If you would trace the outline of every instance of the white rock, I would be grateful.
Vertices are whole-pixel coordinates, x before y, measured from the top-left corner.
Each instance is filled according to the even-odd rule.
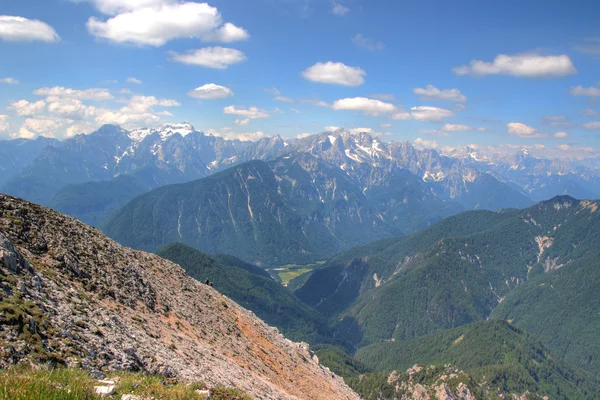
[[[112,385],[108,385],[110,386],[96,386],[94,387],[96,394],[100,395],[101,397],[110,396],[114,394],[117,387],[118,386]]]
[[[210,396],[210,391],[208,390],[199,390],[199,389],[194,392],[202,399],[208,399]]]

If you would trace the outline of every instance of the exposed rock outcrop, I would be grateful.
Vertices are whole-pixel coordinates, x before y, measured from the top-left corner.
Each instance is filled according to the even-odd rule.
[[[98,371],[133,370],[176,376],[182,379],[237,387],[261,399],[358,399],[357,395],[338,377],[318,363],[307,346],[291,342],[251,313],[211,288],[188,277],[180,267],[157,256],[123,247],[106,237],[100,232],[73,219],[43,207],[0,194],[0,368],[17,363],[59,363]]]

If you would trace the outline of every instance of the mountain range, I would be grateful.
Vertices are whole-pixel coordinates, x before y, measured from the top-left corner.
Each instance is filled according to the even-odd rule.
[[[421,183],[422,187],[442,201],[459,203],[464,209],[491,209],[524,207],[559,194],[567,194],[579,198],[594,198],[600,194],[600,167],[591,161],[537,159],[524,151],[511,155],[484,156],[469,147],[442,152],[430,149],[417,150],[408,142],[387,142],[366,132],[350,132],[342,129],[297,139],[284,139],[279,136],[261,139],[255,142],[232,140],[200,132],[188,123],[166,125],[160,128],[129,131],[108,124],[88,135],[80,135],[61,141],[43,138],[33,140],[21,139],[1,142],[0,162],[2,166],[1,191],[64,211],[86,222],[98,225],[113,212],[137,195],[167,184],[181,183],[204,177],[237,164],[253,160],[269,161],[295,153],[307,153],[344,175],[359,189],[365,192],[378,190],[408,176]],[[89,199],[82,193],[95,193],[94,201],[86,208]],[[131,180],[126,185],[115,178],[124,176]],[[398,171],[403,171],[404,177],[397,178]]]

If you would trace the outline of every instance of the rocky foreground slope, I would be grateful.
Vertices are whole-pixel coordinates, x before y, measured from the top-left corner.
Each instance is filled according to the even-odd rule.
[[[188,277],[179,266],[154,255],[122,247],[93,228],[46,208],[11,197],[0,194],[0,368],[20,362],[35,364],[49,362],[106,371],[123,369],[172,374],[187,380],[202,380],[211,385],[219,384],[237,387],[261,399],[358,399],[357,395],[348,388],[341,379],[319,364],[306,345],[291,342],[251,313],[211,288]]]

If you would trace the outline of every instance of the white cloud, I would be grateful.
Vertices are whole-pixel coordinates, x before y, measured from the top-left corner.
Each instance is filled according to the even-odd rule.
[[[384,49],[384,43],[368,38],[363,35],[359,33],[352,38],[352,42],[358,47],[370,51],[379,51]]]
[[[500,54],[491,62],[486,62],[478,60],[471,61],[469,65],[465,65],[452,69],[456,75],[472,75],[476,76],[495,75],[506,75],[518,77],[536,78],[543,77],[560,77],[575,74],[577,70],[567,55],[553,55],[545,56],[534,53],[526,53],[528,54],[510,55]]]
[[[204,40],[209,41],[220,42],[225,43],[229,43],[248,39],[250,36],[247,31],[242,28],[236,26],[231,23],[225,23],[222,27],[204,37]]]
[[[162,6],[161,5],[176,3],[178,0],[88,0],[93,3],[96,8],[104,14],[113,15],[124,12],[131,11],[142,8]],[[73,0],[78,2],[81,0]]]
[[[56,86],[57,87],[45,87],[35,90],[33,94],[40,96],[46,96],[48,97],[47,101],[52,101],[58,98],[70,98],[82,100],[87,100],[100,101],[113,99],[113,97],[108,90],[95,88],[80,90]]]
[[[598,115],[598,112],[592,109],[588,108],[589,109],[584,109],[580,111],[580,115],[588,117],[593,117]]]
[[[140,80],[134,77],[130,77],[125,80],[129,83],[137,84],[141,84],[144,83]]]
[[[235,125],[244,126],[248,125],[250,123],[250,119],[248,118],[246,119],[237,119],[234,121]]]
[[[157,112],[156,115],[170,117],[175,117],[173,116],[175,115],[170,112],[165,110],[163,111]]]
[[[58,99],[48,104],[48,111],[55,115],[74,120],[82,119],[94,116],[95,112],[95,107],[84,105],[81,101],[77,99],[64,98],[62,99]]]
[[[413,93],[419,96],[421,100],[440,100],[445,101],[466,102],[467,98],[462,94],[459,89],[445,89],[441,90],[432,85],[428,85],[424,88],[414,88]]]
[[[233,91],[230,88],[212,83],[210,83],[196,88],[188,92],[188,96],[201,99],[206,99],[210,100],[215,99],[222,99],[230,97],[234,95]]]
[[[420,106],[416,107],[411,107],[411,114],[413,118],[419,121],[432,122],[438,122],[442,121],[447,118],[454,116],[453,112],[449,110],[441,108],[428,106]]]
[[[228,106],[224,108],[224,114],[237,115],[249,119],[254,119],[267,118],[271,116],[264,110],[260,109],[256,107],[244,108],[245,107],[239,108],[235,106]]]
[[[158,114],[153,111],[153,107],[176,107],[181,105],[176,100],[168,99],[160,99],[153,96],[145,96],[135,95],[128,101],[127,105],[117,110],[103,109],[95,109],[95,122],[100,125],[107,124],[113,124],[121,126],[127,129],[133,129],[143,127],[156,127],[162,125],[164,122]]]
[[[367,115],[376,116],[381,114],[392,113],[396,111],[396,107],[391,103],[387,103],[377,100],[361,97],[356,97],[354,98],[346,98],[335,101],[332,105],[332,109],[339,110],[362,111]]]
[[[325,126],[324,128],[324,132],[337,132],[339,130],[343,130],[343,128],[338,126]]]
[[[219,130],[209,129],[205,132],[208,134],[214,136],[222,137],[229,140],[254,141],[259,140],[263,138],[268,136],[262,131],[240,133],[232,132],[230,128],[222,128]]]
[[[332,106],[328,103],[324,101],[316,99],[310,99],[308,100],[301,100],[305,103],[311,104],[311,105],[319,107],[328,107]]]
[[[283,96],[276,96],[275,98],[274,96],[274,100],[282,102],[290,103],[294,103],[294,100],[290,98]]]
[[[519,122],[512,122],[507,124],[508,132],[511,135],[517,136],[523,138],[543,138],[549,136],[546,134],[538,131],[534,128]]]
[[[42,118],[27,118],[23,123],[16,137],[31,139],[41,135],[48,137],[60,137],[60,131],[64,130],[65,125],[72,123],[72,121],[62,119]]]
[[[313,134],[305,132],[303,133],[302,133],[296,136],[297,139],[302,139],[313,135]]]
[[[473,130],[471,126],[469,126],[461,124],[445,124],[441,129],[444,131],[454,132],[467,131]]]
[[[0,132],[6,131],[10,129],[9,118],[9,116],[7,115],[0,114]]]
[[[567,132],[559,131],[561,132],[556,132],[554,135],[555,138],[565,138],[569,137],[569,134]]]
[[[221,46],[207,47],[189,51],[185,53],[170,52],[171,60],[177,62],[190,65],[198,65],[210,68],[221,69],[225,69],[230,65],[245,61],[247,58],[244,53],[236,49],[220,47]]]
[[[484,132],[488,131],[488,129],[484,127],[478,127],[476,130],[479,132]]]
[[[413,119],[413,117],[410,113],[403,110],[392,114],[391,119],[394,120],[409,120]]]
[[[466,111],[468,107],[461,103],[457,103],[453,105],[452,109],[459,112]]]
[[[0,39],[8,41],[32,41],[55,42],[60,40],[59,36],[52,27],[42,21],[29,19],[17,16],[0,15]]]
[[[335,84],[354,87],[364,84],[366,72],[360,68],[356,67],[351,67],[339,62],[332,62],[330,61],[325,63],[319,62],[302,72],[302,76],[306,79],[315,82],[330,84]]]
[[[42,113],[45,109],[46,103],[42,100],[35,102],[30,102],[23,99],[12,103],[8,108],[15,111],[18,116],[31,116]]]
[[[281,93],[277,88],[273,87],[274,88],[264,88],[263,90],[268,93],[274,96],[282,95],[281,94]]]
[[[592,87],[584,87],[580,85],[577,86],[570,89],[570,94],[576,96],[600,97],[600,88]]]
[[[348,130],[349,133],[353,134],[364,133],[373,134],[377,133],[371,128],[354,128]]]
[[[334,15],[343,16],[350,12],[351,10],[340,3],[334,0],[331,5],[331,11]]]
[[[130,129],[142,127],[157,127],[163,125],[163,120],[158,116],[150,112],[146,112],[138,113],[130,112],[125,108],[118,110],[105,110],[96,117],[95,121],[100,125],[109,124],[119,125],[119,126]]]
[[[143,1],[141,7],[132,1],[122,2],[126,7],[117,7],[115,11],[122,12],[105,21],[92,17],[88,20],[87,25],[88,30],[92,35],[119,43],[130,43],[140,45],[162,46],[168,41],[179,38],[199,38],[206,41],[228,42],[246,39],[250,36],[245,30],[230,23],[223,24],[221,15],[215,7],[211,7],[206,3],[184,2],[154,2],[159,4],[147,4],[153,2]]]
[[[581,126],[585,129],[592,130],[596,130],[600,129],[600,121],[595,121],[591,122],[585,123]]]
[[[423,149],[432,148],[434,149],[438,147],[438,143],[434,140],[430,140],[419,138],[418,138],[413,141],[413,146],[418,149],[423,150]]]
[[[181,104],[175,100],[169,99],[159,99],[154,96],[147,96],[135,95],[129,100],[128,105],[122,108],[125,112],[139,113],[143,113],[151,109],[156,106],[167,107],[177,107]]]
[[[380,124],[380,127],[383,129],[388,129],[392,127],[393,126],[389,123],[382,123],[384,124]]]
[[[20,83],[19,81],[11,77],[8,77],[0,79],[0,83],[9,84],[15,85]]]

